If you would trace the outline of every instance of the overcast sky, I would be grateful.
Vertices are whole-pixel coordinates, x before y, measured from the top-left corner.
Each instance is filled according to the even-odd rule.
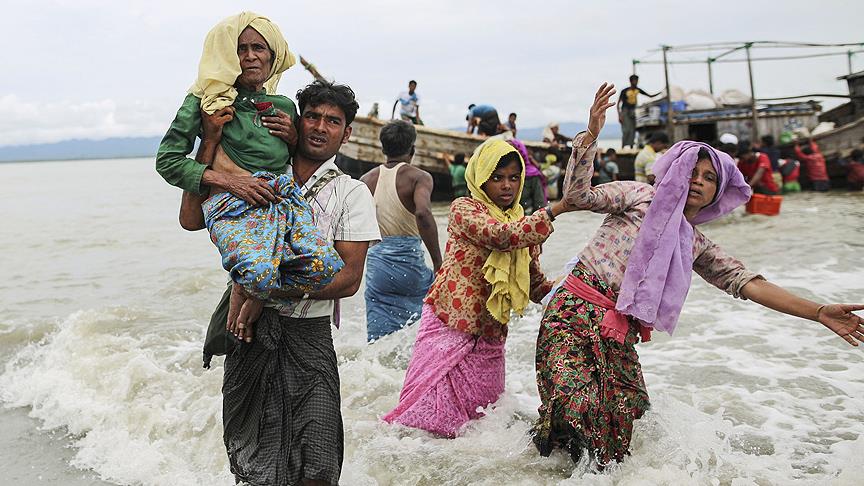
[[[643,57],[658,46],[722,41],[773,40],[837,43],[863,41],[864,2],[857,1],[642,1],[606,2],[548,1],[355,1],[191,1],[3,0],[2,31],[7,43],[0,53],[0,146],[58,141],[73,138],[162,135],[195,77],[203,40],[208,30],[221,19],[242,9],[260,12],[279,25],[292,51],[310,59],[324,75],[354,87],[364,115],[376,100],[388,116],[397,92],[406,88],[408,79],[416,79],[422,100],[421,114],[428,125],[442,127],[461,126],[468,103],[494,104],[503,115],[515,110],[523,127],[540,126],[550,121],[583,121],[597,85],[606,80],[624,85],[631,70],[631,59]],[[848,71],[845,56],[802,61],[767,61],[754,65],[757,98],[814,93],[847,93],[845,83],[834,79]],[[749,91],[745,64],[715,65],[715,92],[732,88]],[[704,64],[672,67],[671,82],[688,90],[709,88]],[[284,75],[278,91],[291,97],[312,79],[298,64]],[[662,66],[644,65],[639,68],[643,88],[652,92],[663,88]],[[798,50],[754,51],[754,56],[799,54]],[[864,69],[864,53],[854,57],[854,70]],[[681,56],[677,59],[706,58],[705,54]]]

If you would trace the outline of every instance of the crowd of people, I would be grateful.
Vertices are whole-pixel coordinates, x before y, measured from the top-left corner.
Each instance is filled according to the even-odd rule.
[[[538,188],[531,155],[520,141],[491,137],[476,149],[462,169],[465,193],[450,204],[447,243],[442,254],[430,207],[431,175],[412,166],[419,113],[416,93],[410,85],[400,118],[385,125],[378,136],[387,161],[355,181],[335,166],[336,155],[349,138],[359,105],[350,86],[318,80],[296,92],[296,103],[275,93],[280,74],[295,62],[279,29],[267,18],[248,11],[221,21],[206,37],[197,79],[160,145],[155,167],[167,182],[183,190],[179,219],[184,230],[208,229],[231,281],[214,315],[218,333],[233,341],[225,353],[223,388],[223,440],[235,480],[252,485],[338,485],[345,451],[338,369],[331,328],[340,324],[339,300],[357,293],[365,273],[367,337],[370,344],[409,325],[420,325],[402,390],[384,421],[425,430],[439,437],[455,437],[504,393],[506,340],[510,318],[548,297],[536,348],[537,385],[542,401],[532,436],[541,456],[563,447],[576,459],[587,452],[598,470],[629,455],[633,422],[650,406],[634,345],[649,340],[652,331],[674,332],[692,271],[733,296],[745,298],[775,310],[821,323],[853,346],[864,340],[864,320],[853,313],[864,305],[821,304],[795,296],[747,269],[700,233],[696,225],[721,217],[750,198],[751,187],[728,154],[700,142],[681,141],[645,165],[655,184],[617,180],[614,150],[599,164],[604,183],[592,187],[599,150],[597,144],[615,89],[603,83],[592,102],[587,129],[572,139],[559,199],[548,205]],[[543,243],[553,233],[559,215],[581,209],[609,214],[558,287],[542,273],[539,260]],[[477,125],[491,126],[491,117],[479,109]],[[519,202],[531,191],[531,214]],[[201,141],[194,159],[189,158],[198,137]],[[425,264],[424,246],[433,266]]]

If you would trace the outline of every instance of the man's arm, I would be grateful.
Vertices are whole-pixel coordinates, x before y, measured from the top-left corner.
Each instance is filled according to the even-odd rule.
[[[434,186],[434,182],[432,176],[427,172],[420,170],[420,174],[417,179],[415,186],[414,193],[415,218],[421,238],[429,252],[433,265],[433,269],[436,273],[442,264],[442,258],[438,238],[437,225],[431,211],[431,196]]]
[[[395,115],[395,109],[399,102],[398,98],[394,103],[393,107],[391,111],[391,119],[394,119]]]
[[[747,182],[750,187],[754,187],[759,184],[765,171],[764,167],[759,167],[754,174],[752,178]]]
[[[343,268],[338,272],[331,283],[319,291],[310,293],[309,297],[316,300],[328,300],[349,297],[355,294],[359,289],[365,266],[365,261],[370,241],[335,241],[333,246],[342,259],[344,264]]]
[[[333,247],[343,260],[344,266],[335,276],[331,283],[319,291],[309,293],[309,298],[316,300],[329,300],[349,297],[355,294],[359,289],[364,271],[366,255],[368,250],[369,241],[334,241]],[[298,298],[302,296],[302,292],[293,289],[289,290],[275,290],[271,293],[271,297],[286,298]]]

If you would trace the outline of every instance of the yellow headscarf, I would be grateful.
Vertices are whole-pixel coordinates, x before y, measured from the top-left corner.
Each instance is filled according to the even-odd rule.
[[[237,95],[234,85],[237,78],[242,72],[237,52],[239,36],[245,28],[250,26],[263,36],[274,54],[270,74],[265,84],[267,94],[274,94],[282,72],[294,65],[296,61],[278,27],[267,18],[252,12],[243,12],[223,20],[210,31],[205,39],[203,53],[199,64],[198,77],[189,92],[200,98],[202,110],[210,114],[222,108],[232,105]]]
[[[529,302],[530,279],[529,270],[530,254],[528,248],[520,248],[508,252],[492,251],[483,266],[484,277],[492,286],[491,293],[486,303],[488,311],[499,322],[506,325],[509,321],[511,309],[521,314]],[[505,211],[494,203],[481,187],[489,178],[494,171],[501,157],[512,152],[519,153],[511,144],[499,139],[488,139],[476,149],[467,165],[465,177],[471,196],[485,205],[493,218],[504,223],[514,222],[524,217],[524,211],[519,202],[524,185],[525,175],[525,163],[520,154],[519,159],[522,167],[520,185],[511,207]]]

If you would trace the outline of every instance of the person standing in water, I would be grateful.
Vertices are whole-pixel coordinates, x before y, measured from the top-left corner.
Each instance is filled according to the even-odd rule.
[[[600,469],[629,455],[633,423],[650,407],[635,344],[648,341],[653,329],[673,334],[689,288],[692,270],[732,296],[747,299],[774,310],[818,322],[855,347],[864,340],[864,320],[852,312],[864,309],[862,304],[821,304],[796,296],[751,271],[704,236],[695,226],[718,218],[747,202],[752,192],[731,157],[701,142],[685,141],[677,143],[654,164],[655,186],[633,181],[621,181],[590,187],[591,159],[575,149],[567,166],[565,201],[579,209],[609,215],[579,255],[578,263],[553,295],[545,311],[538,336],[536,354],[537,383],[541,399],[540,416],[533,430],[533,439],[541,454],[547,456],[556,448],[567,448],[576,462],[587,449]],[[589,152],[596,150],[596,138],[603,126],[614,86],[603,84],[597,93],[586,133],[577,136],[573,146],[590,146]]]
[[[538,302],[552,289],[552,282],[546,279],[539,265],[540,246],[553,231],[553,222],[557,216],[573,209],[564,199],[526,216],[519,202],[524,187],[526,162],[514,146],[500,139],[489,139],[478,147],[468,164],[466,175],[470,196],[456,199],[451,205],[444,262],[426,298],[411,360],[397,406],[382,418],[386,422],[422,429],[443,437],[455,437],[469,421],[483,415],[477,410],[496,401],[504,391],[504,350],[511,313],[521,314],[530,301]],[[574,146],[574,153],[582,154],[588,147]]]
[[[360,180],[368,186],[375,200],[377,220],[383,240],[370,249],[367,256],[366,287],[365,291],[367,340],[371,342],[413,323],[420,318],[423,300],[433,280],[433,272],[440,268],[442,261],[438,240],[437,226],[431,211],[432,177],[428,172],[410,165],[415,152],[416,129],[407,121],[395,120],[382,127],[379,137],[387,161],[363,175]],[[430,270],[426,265],[421,243],[426,246],[434,267]]]

